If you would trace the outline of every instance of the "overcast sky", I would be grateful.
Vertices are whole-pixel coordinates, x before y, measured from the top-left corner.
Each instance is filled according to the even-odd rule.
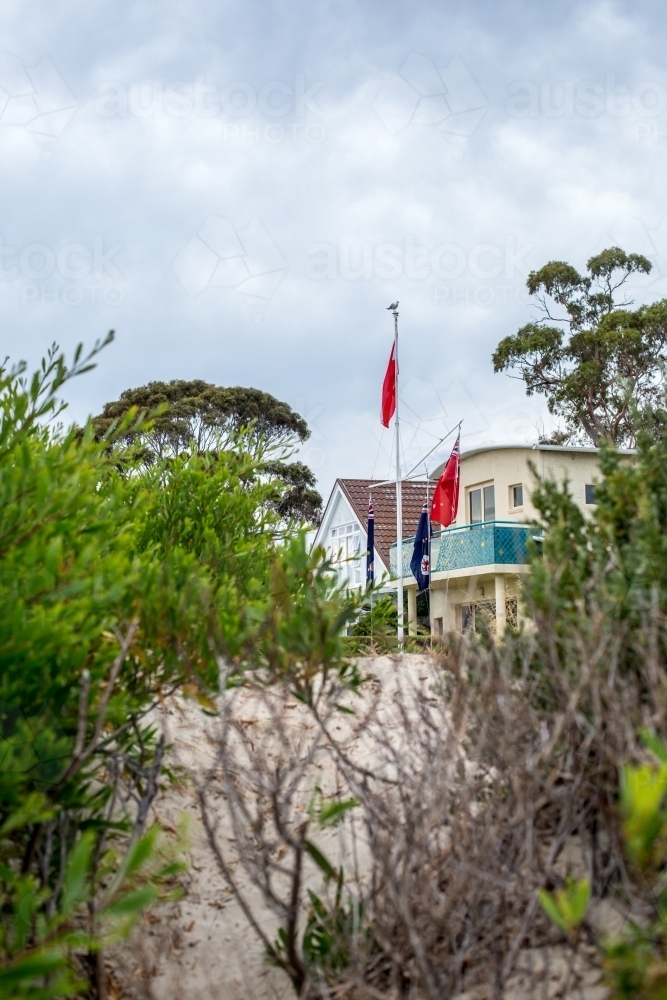
[[[80,340],[90,345],[112,327],[117,336],[94,371],[70,387],[71,417],[81,421],[126,388],[178,377],[258,387],[287,401],[306,417],[313,433],[304,451],[326,496],[335,478],[389,474],[390,432],[381,432],[378,398],[394,332],[387,304],[399,299],[406,466],[463,418],[462,447],[531,440],[550,423],[540,399],[524,397],[523,384],[493,372],[490,357],[498,341],[536,315],[524,287],[528,271],[556,258],[583,268],[589,255],[610,244],[645,253],[655,264],[651,277],[633,290],[637,303],[667,296],[667,70],[664,52],[667,10],[661,3],[404,2],[164,0],[108,3],[4,1],[0,47],[0,289],[2,354],[35,363],[54,339],[69,353]]]

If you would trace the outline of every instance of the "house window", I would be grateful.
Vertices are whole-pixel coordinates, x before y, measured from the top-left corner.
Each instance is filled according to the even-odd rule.
[[[490,521],[495,519],[495,493],[493,484],[482,488],[473,489],[469,493],[469,505],[470,523],[479,523],[483,521]]]
[[[514,630],[518,629],[519,622],[518,617],[518,601],[515,599],[508,599],[506,602],[506,623]]]
[[[331,529],[330,542],[331,557],[336,566],[340,583],[350,586],[359,586],[362,582],[361,537],[359,525],[354,523],[340,525]]]
[[[512,508],[519,508],[523,506],[523,487],[521,483],[510,487],[511,495],[511,504]]]
[[[484,521],[495,520],[495,498],[494,485],[484,487],[483,492],[484,514]]]
[[[480,489],[470,490],[469,496],[470,514],[470,523],[477,523],[482,521],[482,490]]]
[[[490,628],[494,625],[496,616],[495,602],[485,601],[476,602],[459,606],[461,630],[464,633],[472,630],[477,631],[485,627]]]
[[[461,632],[476,631],[486,629],[494,631],[496,626],[496,607],[495,602],[482,600],[459,606]],[[508,599],[505,604],[506,623],[513,629],[518,629],[518,608],[516,599]]]
[[[585,484],[585,503],[588,505],[592,505],[596,504],[595,493],[595,486],[590,484]]]

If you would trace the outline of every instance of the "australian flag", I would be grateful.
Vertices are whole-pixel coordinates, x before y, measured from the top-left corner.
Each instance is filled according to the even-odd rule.
[[[425,500],[424,502],[415,538],[413,554],[410,565],[420,593],[429,587],[430,579],[430,538],[428,504]]]
[[[367,533],[367,560],[366,573],[367,583],[372,584],[374,581],[374,512],[372,503],[369,500],[368,510]]]

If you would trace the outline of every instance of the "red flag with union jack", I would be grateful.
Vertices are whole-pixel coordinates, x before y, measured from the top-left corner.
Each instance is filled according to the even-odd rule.
[[[456,519],[459,498],[460,464],[460,433],[434,492],[431,509],[431,519],[446,528]]]

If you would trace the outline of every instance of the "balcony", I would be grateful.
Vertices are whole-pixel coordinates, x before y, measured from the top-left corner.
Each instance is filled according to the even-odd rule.
[[[528,542],[535,530],[528,526],[509,521],[488,521],[443,530],[433,534],[431,546],[432,573],[438,573],[497,564],[504,565],[525,564],[528,560]],[[411,577],[410,563],[414,546],[414,536],[403,540],[403,577]],[[392,579],[397,577],[396,542],[390,548],[390,574]]]

